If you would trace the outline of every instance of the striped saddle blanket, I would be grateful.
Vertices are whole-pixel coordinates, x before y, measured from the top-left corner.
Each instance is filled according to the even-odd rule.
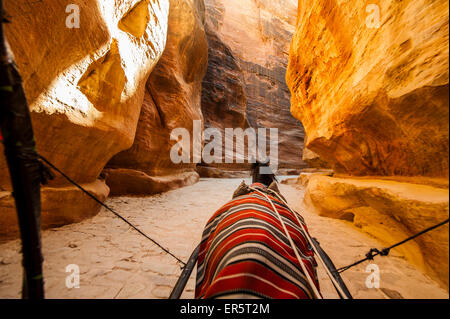
[[[245,299],[262,298],[285,299],[306,299],[313,298],[313,293],[285,233],[282,225],[268,200],[258,192],[252,191],[250,193],[235,198],[216,212],[206,225],[200,246],[197,268],[196,291],[196,298],[222,298]],[[273,202],[284,222],[292,239],[297,247],[302,260],[311,277],[319,290],[314,255],[296,218],[285,205],[267,192],[267,188],[261,184],[254,184],[251,186],[265,192]],[[306,231],[308,231],[306,226],[300,217]]]

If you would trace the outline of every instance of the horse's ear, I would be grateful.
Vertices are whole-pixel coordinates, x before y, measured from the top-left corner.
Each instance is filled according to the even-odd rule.
[[[237,197],[242,196],[247,194],[251,191],[247,185],[246,184],[244,180],[243,180],[239,186],[235,191],[232,198],[235,199]]]
[[[279,193],[280,191],[276,182],[274,181],[273,181],[268,188],[268,189],[276,192]]]

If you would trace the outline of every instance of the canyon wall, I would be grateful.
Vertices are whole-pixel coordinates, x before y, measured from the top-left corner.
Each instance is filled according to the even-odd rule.
[[[396,1],[378,1],[380,14],[380,28],[368,27],[365,21],[370,18],[365,2],[313,1],[318,4],[312,7],[309,1],[299,1],[299,22],[292,44],[287,81],[292,91],[292,114],[301,120],[308,135],[307,147],[318,154],[339,172],[357,175],[421,175],[435,177],[449,176],[448,79],[448,15],[445,10],[449,5],[446,1],[433,1],[427,0],[394,2]]]
[[[192,138],[194,134],[193,121],[198,121],[201,131],[203,127],[203,118],[201,108],[201,94],[202,80],[205,74],[208,61],[208,46],[204,29],[205,11],[203,0],[171,0],[168,27],[167,45],[162,57],[147,81],[144,102],[140,116],[135,140],[131,148],[118,154],[111,159],[105,170],[106,182],[111,188],[111,195],[133,194],[138,195],[153,194],[188,185],[197,182],[199,177],[195,170],[196,165],[193,161],[193,146],[190,141],[183,151],[188,152],[191,162],[175,164],[170,157],[172,147],[176,144],[177,140],[171,140],[171,131],[177,128],[186,128]]]
[[[147,78],[163,53],[166,41],[169,0],[128,0],[116,1],[112,4],[106,0],[70,1],[78,7],[68,7],[67,1],[60,0],[33,2],[22,0],[7,1],[3,3],[12,22],[5,25],[7,38],[21,74],[30,108],[38,151],[68,175],[103,200],[108,196],[109,189],[99,177],[103,168],[113,155],[132,146],[144,96]],[[100,206],[58,176],[42,192],[42,219],[44,227],[60,225],[81,220],[98,212]],[[0,211],[2,218],[0,225],[0,239],[17,235],[17,221],[8,173],[3,153],[0,145]],[[79,29],[77,25],[76,8],[79,8]]]
[[[302,149],[304,134],[299,121],[290,115],[290,92],[285,82],[285,78],[290,40],[295,29],[297,6],[297,0],[270,1],[262,0],[206,0],[207,33],[209,45],[209,61],[208,70],[203,83],[202,104],[206,127],[218,127],[224,136],[223,128],[279,128],[279,167],[302,167]],[[213,165],[225,168],[239,167],[239,165]],[[245,154],[237,154],[238,158]]]
[[[448,1],[442,0],[397,1],[380,0],[371,5],[357,1],[299,0],[298,22],[291,46],[287,81],[292,93],[291,113],[303,123],[308,138],[306,147],[332,166],[338,177],[317,176],[310,178],[304,203],[322,215],[353,221],[357,226],[390,245],[448,218],[449,134],[449,28]],[[424,236],[401,248],[404,256],[424,270],[448,289],[448,225]],[[347,175],[360,176],[374,175],[363,180]]]

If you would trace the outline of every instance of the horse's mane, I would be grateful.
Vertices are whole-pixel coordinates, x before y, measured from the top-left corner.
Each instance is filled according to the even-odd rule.
[[[271,170],[268,162],[263,163],[258,161],[257,162],[252,164],[252,183],[260,183],[269,186],[271,185],[273,181],[277,181],[276,177]],[[270,169],[270,174],[261,174],[260,169],[262,167],[266,167]]]

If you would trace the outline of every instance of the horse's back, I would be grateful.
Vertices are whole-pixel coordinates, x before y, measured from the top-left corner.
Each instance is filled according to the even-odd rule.
[[[253,192],[247,195],[238,197],[224,206],[214,214],[206,226],[203,235],[198,259],[196,297],[201,298],[268,298],[283,299],[296,298],[300,299],[312,297],[311,289],[292,248],[286,236],[282,225],[268,200],[258,193]],[[295,216],[278,200],[270,196],[285,224],[312,278],[316,279],[314,258],[311,250]]]

